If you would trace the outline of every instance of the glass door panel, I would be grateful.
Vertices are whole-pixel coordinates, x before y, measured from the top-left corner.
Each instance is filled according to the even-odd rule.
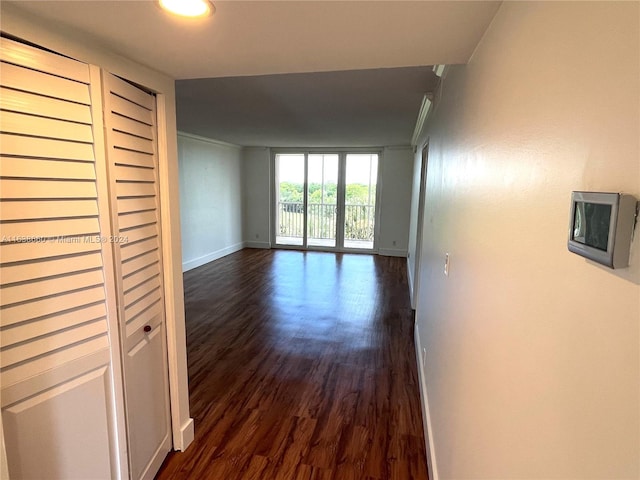
[[[278,154],[275,159],[276,187],[276,244],[283,245],[304,246],[305,220],[304,216],[305,208],[304,198],[305,174],[305,154]]]
[[[308,154],[307,175],[308,190],[307,195],[307,246],[336,248],[337,206],[337,191],[339,158],[338,154]]]
[[[280,153],[275,155],[275,245],[322,249],[354,249],[374,251],[377,183],[379,154],[375,153],[329,153],[307,152],[303,153]]]
[[[344,233],[344,248],[372,250],[374,247],[375,218],[378,154],[346,154],[345,177]]]

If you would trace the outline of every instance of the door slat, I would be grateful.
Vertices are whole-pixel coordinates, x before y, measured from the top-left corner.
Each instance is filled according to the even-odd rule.
[[[88,272],[76,273],[66,276],[64,280],[59,278],[38,280],[13,286],[5,286],[0,291],[3,298],[3,305],[9,306],[16,303],[31,301],[50,296],[62,297],[70,291],[83,288],[98,286],[102,286],[103,280],[102,270],[93,270]]]
[[[99,302],[104,302],[105,298],[103,285],[90,288],[89,289],[57,296],[54,302],[49,298],[2,308],[0,312],[2,316],[2,325],[6,326],[21,322],[28,320],[34,319]]]
[[[20,262],[45,259],[91,252],[99,252],[101,244],[97,241],[88,241],[83,238],[77,238],[66,237],[64,241],[40,241],[33,243],[10,243],[0,244],[0,261],[3,265]]]
[[[42,96],[25,92],[4,88],[0,88],[0,109],[45,117],[91,125],[92,121],[90,106],[86,105],[72,103],[62,100]]]
[[[5,111],[0,111],[0,131],[9,133],[71,141],[90,143],[94,140],[91,127],[88,125],[48,118]]]
[[[0,346],[5,347],[26,342],[32,339],[70,328],[80,324],[101,319],[105,317],[106,311],[104,304],[97,304],[88,306],[78,310],[28,323],[14,326],[10,328],[3,329],[0,338]]]
[[[125,277],[136,271],[140,269],[148,266],[159,261],[159,256],[157,250],[153,250],[142,255],[132,258],[131,260],[123,261],[122,268],[122,272]]]
[[[92,145],[84,143],[79,143],[53,139],[28,137],[10,134],[0,133],[0,143],[2,146],[2,154],[9,155],[27,157],[59,159],[64,160],[74,160],[90,162],[94,162],[94,154]]]
[[[148,125],[114,113],[110,115],[112,129],[117,131],[124,132],[146,139],[153,140],[153,127]]]
[[[114,170],[116,175],[119,180],[122,180],[138,182],[155,182],[155,169],[133,167],[129,166],[123,166],[117,165]]]
[[[64,218],[75,217],[98,216],[98,211],[97,202],[94,200],[27,200],[23,201],[13,201],[3,202],[0,206],[3,221],[20,220],[35,220],[51,218]]]
[[[126,229],[142,225],[156,223],[158,219],[156,210],[152,210],[150,211],[140,212],[128,214],[121,214],[118,221],[120,230],[121,232]]]
[[[66,57],[37,48],[6,38],[0,38],[0,60],[33,69],[41,71],[87,84],[91,83],[90,82],[89,70],[88,65]]]
[[[153,251],[158,249],[158,243],[156,238],[151,237],[147,239],[136,243],[125,243],[121,245],[121,258],[123,262],[127,261],[132,258],[136,256],[141,255],[148,252]]]
[[[92,253],[92,254],[75,256],[70,258],[57,259],[9,266],[4,266],[0,267],[0,285],[4,285],[31,280],[45,278],[58,275],[69,274],[73,272],[100,268],[102,265],[102,256],[98,253]]]
[[[89,181],[70,181],[58,180],[46,181],[26,179],[0,179],[0,196],[3,200],[10,199],[60,199],[81,198],[85,199],[97,197],[95,182]]]
[[[110,100],[111,112],[124,116],[151,126],[155,125],[154,124],[152,112],[146,109],[115,95],[111,95]]]
[[[29,92],[82,104],[91,105],[88,85],[52,75],[24,68],[18,66],[3,62],[1,66],[2,72],[2,84],[6,87]]]
[[[93,163],[83,162],[68,162],[53,160],[47,160],[13,157],[5,157],[3,155],[0,159],[0,176],[7,178],[55,179],[74,180],[95,180],[95,169]]]

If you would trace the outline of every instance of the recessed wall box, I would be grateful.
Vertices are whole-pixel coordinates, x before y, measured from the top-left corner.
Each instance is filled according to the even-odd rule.
[[[628,266],[631,244],[637,211],[637,200],[631,195],[618,193],[585,192],[573,191],[571,199],[571,212],[569,230],[568,249],[572,252],[612,268],[624,268]]]

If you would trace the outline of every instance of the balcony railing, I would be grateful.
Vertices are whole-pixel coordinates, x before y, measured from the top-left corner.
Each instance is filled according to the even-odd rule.
[[[363,205],[345,204],[345,240],[356,240],[373,242],[374,236],[374,227],[375,205]]]
[[[374,232],[374,221],[375,209],[374,205],[362,205],[346,204],[345,209],[345,228],[344,232],[345,240],[356,240],[373,242]],[[336,239],[337,205],[309,203],[307,218],[308,238],[321,239]],[[279,235],[285,237],[302,238],[304,227],[304,205],[300,202],[278,202]]]

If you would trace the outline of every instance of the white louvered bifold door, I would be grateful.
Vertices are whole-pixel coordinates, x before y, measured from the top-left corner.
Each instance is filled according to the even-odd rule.
[[[107,148],[112,206],[112,227],[117,240],[114,244],[122,347],[131,479],[153,478],[170,449],[171,444],[168,379],[161,251],[156,122],[156,100],[154,96],[111,74],[103,75]]]
[[[91,87],[92,77],[99,82],[97,69],[68,58],[2,38],[0,48],[1,65],[0,76],[0,236],[0,372],[2,415],[10,478],[71,479],[115,478],[118,474],[114,385],[108,332],[109,322],[108,310],[115,316],[115,291],[105,286],[104,264],[112,262],[110,247],[97,239],[109,226],[108,202],[101,204],[99,192],[107,187],[106,179],[97,179],[96,152],[104,155],[104,144],[94,142],[94,133],[101,135],[101,123],[94,125],[94,103],[101,107],[100,90]]]

